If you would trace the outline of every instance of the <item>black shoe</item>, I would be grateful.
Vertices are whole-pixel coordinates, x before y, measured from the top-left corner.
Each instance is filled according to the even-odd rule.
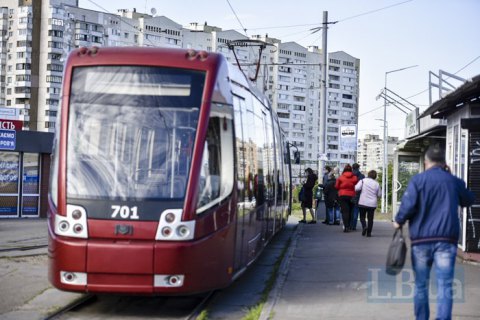
[[[340,222],[339,221],[335,221],[334,224],[335,225],[340,225]]]
[[[349,228],[344,226],[343,228],[343,232],[345,233],[349,232]]]
[[[322,221],[322,224],[328,224],[328,221],[324,220],[326,221]]]
[[[303,219],[298,222],[300,223],[306,223],[306,220]]]
[[[362,236],[365,236],[367,232],[367,230],[365,227],[362,231]]]
[[[371,233],[367,233],[366,237],[371,237]]]
[[[317,223],[316,220],[311,220],[313,221],[309,221],[308,224],[316,224]]]

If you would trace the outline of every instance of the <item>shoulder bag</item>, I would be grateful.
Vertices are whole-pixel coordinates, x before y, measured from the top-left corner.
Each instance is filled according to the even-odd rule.
[[[386,273],[390,275],[397,275],[402,269],[404,265],[406,258],[407,249],[405,241],[403,234],[402,228],[397,228],[394,233],[393,237],[388,250],[386,264]]]

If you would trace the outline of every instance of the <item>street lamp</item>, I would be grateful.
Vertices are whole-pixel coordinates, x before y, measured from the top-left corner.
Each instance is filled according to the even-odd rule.
[[[387,169],[385,169],[386,165],[385,164],[385,143],[384,146],[382,172],[382,213],[386,213],[386,209],[384,212],[384,204],[387,203],[386,207],[388,207],[388,166],[387,164]],[[384,142],[385,140],[385,131],[388,138],[388,121],[387,121],[383,119],[375,119],[375,120],[384,122],[383,123],[384,133]],[[388,147],[388,142],[387,145]]]
[[[388,209],[388,194],[387,190],[388,178],[387,176],[388,172],[388,160],[387,155],[388,149],[388,139],[386,114],[387,100],[387,78],[388,74],[401,71],[419,66],[417,65],[413,65],[407,67],[396,69],[385,72],[384,101],[384,115],[383,119],[384,123],[384,132],[383,136],[384,144],[384,153],[382,173],[382,190],[384,191],[384,195],[382,198],[381,209],[382,213],[386,213]]]

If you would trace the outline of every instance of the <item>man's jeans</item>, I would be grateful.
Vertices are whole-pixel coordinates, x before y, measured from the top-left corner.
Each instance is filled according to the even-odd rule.
[[[340,221],[340,211],[337,205],[333,207],[327,208],[328,225],[329,224],[333,224],[336,222]]]
[[[412,246],[411,258],[415,277],[414,311],[417,320],[429,319],[429,302],[428,293],[431,267],[434,266],[437,282],[437,308],[436,319],[451,319],[453,300],[452,284],[454,275],[454,269],[457,246],[454,244],[446,242],[431,242],[433,243],[417,244]]]

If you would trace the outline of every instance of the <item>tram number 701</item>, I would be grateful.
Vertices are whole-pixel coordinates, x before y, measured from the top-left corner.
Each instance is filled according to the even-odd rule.
[[[112,218],[116,218],[119,214],[120,218],[127,219],[135,219],[135,220],[139,219],[137,208],[137,206],[132,207],[116,205],[112,205],[111,208],[113,211],[111,217]]]

